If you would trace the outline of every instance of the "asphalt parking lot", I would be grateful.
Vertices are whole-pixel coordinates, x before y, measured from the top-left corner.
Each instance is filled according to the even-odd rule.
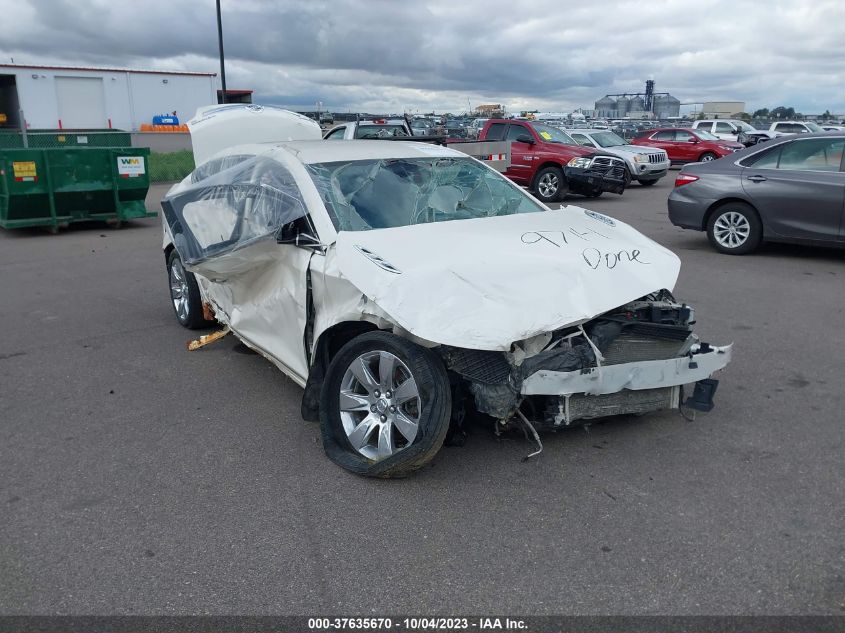
[[[845,469],[843,463],[845,252],[770,245],[751,257],[728,257],[712,251],[703,234],[676,230],[667,220],[665,203],[675,172],[653,188],[633,186],[622,196],[570,200],[625,221],[675,251],[684,261],[675,295],[696,306],[699,335],[713,343],[735,342],[734,361],[722,374],[714,411],[689,423],[675,413],[626,418],[544,437],[544,454],[525,464],[520,460],[533,447],[519,436],[499,441],[480,428],[462,448],[447,447],[415,478],[393,481],[363,479],[335,467],[322,452],[317,425],[300,420],[300,389],[260,356],[246,353],[231,336],[197,353],[184,350],[191,334],[176,323],[169,300],[158,219],[140,221],[118,230],[88,224],[53,236],[37,230],[0,233],[0,439],[0,614],[433,614],[464,613],[549,614],[840,614],[845,612]],[[156,185],[147,200],[153,209],[165,188]]]

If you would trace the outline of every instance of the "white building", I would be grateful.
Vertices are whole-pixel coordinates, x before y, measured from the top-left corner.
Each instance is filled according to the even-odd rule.
[[[6,114],[6,121],[0,127],[20,128],[19,112],[22,108],[28,129],[76,129],[113,128],[136,132],[142,124],[152,124],[154,115],[177,113],[181,124],[193,116],[198,107],[217,103],[216,73],[150,71],[112,68],[94,68],[0,64],[0,114]]]
[[[736,114],[745,111],[745,102],[735,101],[727,101],[723,102],[704,102],[701,110],[706,118],[731,118]]]

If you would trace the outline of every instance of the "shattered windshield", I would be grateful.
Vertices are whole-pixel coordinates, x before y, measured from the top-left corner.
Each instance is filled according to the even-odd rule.
[[[533,122],[530,124],[533,128],[546,142],[573,145],[578,145],[578,143],[567,134],[558,128]]]
[[[335,162],[309,165],[308,169],[335,226],[338,231],[358,231],[418,224],[546,211],[544,207],[527,196],[505,178],[468,158],[441,157],[437,158],[408,158]]]

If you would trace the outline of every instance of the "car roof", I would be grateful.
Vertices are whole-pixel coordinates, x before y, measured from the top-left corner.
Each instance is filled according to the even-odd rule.
[[[359,140],[331,141],[320,140],[296,141],[270,144],[270,154],[277,151],[283,151],[294,155],[300,161],[305,164],[347,161],[400,158],[458,157],[467,158],[466,154],[442,146],[410,141],[385,141],[366,139]]]

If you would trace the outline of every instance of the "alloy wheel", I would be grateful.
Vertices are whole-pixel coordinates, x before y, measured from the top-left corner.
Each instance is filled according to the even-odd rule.
[[[541,176],[537,184],[537,189],[542,196],[546,198],[551,198],[557,193],[560,183],[558,176],[550,172]]]
[[[716,241],[722,246],[729,249],[734,249],[740,247],[748,240],[751,230],[750,224],[747,218],[741,213],[733,211],[728,211],[717,218],[713,226],[713,235]]]
[[[360,355],[349,365],[341,381],[339,397],[340,416],[343,428],[352,447],[363,456],[374,461],[382,460],[411,445],[418,433],[421,410],[421,402],[417,384],[408,366],[396,356],[388,352],[376,350]]]
[[[171,297],[177,316],[181,322],[186,322],[189,315],[189,288],[187,279],[187,275],[180,259],[174,259],[170,267],[170,272],[169,276]]]

